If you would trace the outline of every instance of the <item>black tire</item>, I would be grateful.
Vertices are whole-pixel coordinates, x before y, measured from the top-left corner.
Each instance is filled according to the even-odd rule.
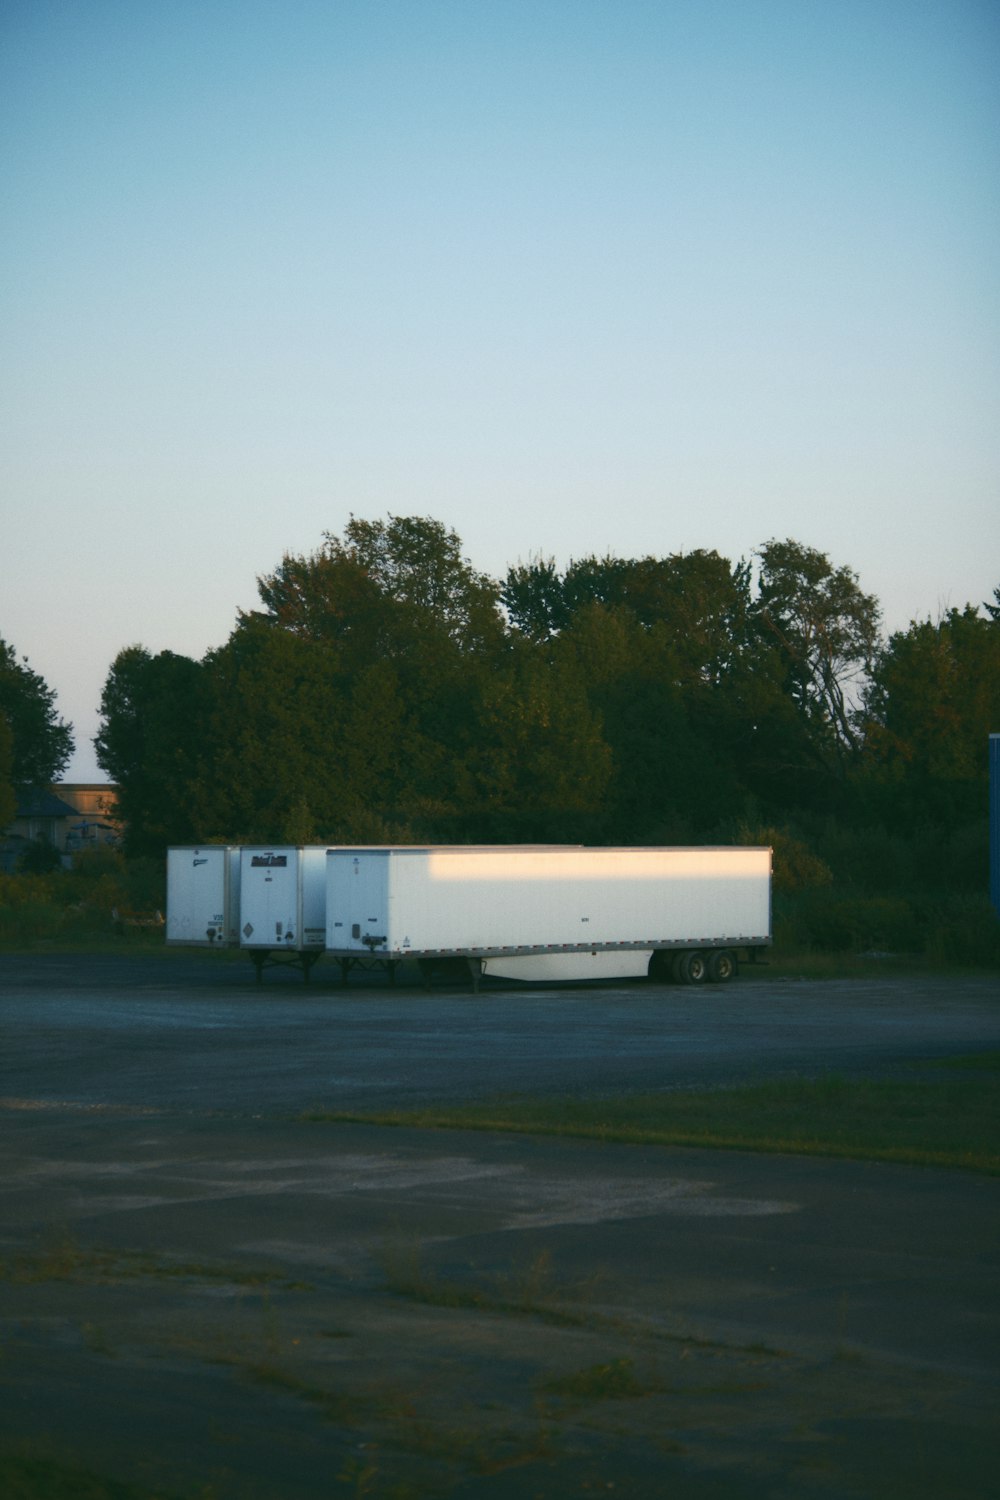
[[[713,983],[726,983],[735,977],[737,972],[737,961],[735,953],[728,949],[716,949],[709,953],[707,963],[707,979]]]
[[[693,985],[699,985],[706,982],[708,975],[708,967],[707,956],[702,950],[691,950],[679,955],[676,971],[681,983]]]

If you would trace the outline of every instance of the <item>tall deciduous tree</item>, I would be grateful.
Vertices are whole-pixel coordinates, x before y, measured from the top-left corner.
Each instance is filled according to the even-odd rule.
[[[951,610],[938,621],[912,622],[907,630],[892,634],[876,661],[865,701],[865,734],[869,763],[896,816],[925,821],[962,822],[986,816],[989,734],[1000,729],[1000,617],[987,606],[988,618],[984,618],[973,605]]]
[[[453,764],[455,817],[442,829],[448,836],[490,842],[533,841],[583,842],[603,832],[606,794],[613,769],[611,753],[583,676],[568,656],[548,658],[526,642],[518,642],[482,689],[473,732],[468,736],[462,756]]]
[[[327,791],[318,787],[306,798],[326,837],[372,837],[390,827],[417,837],[430,837],[455,824],[463,764],[475,751],[486,688],[509,652],[497,585],[464,559],[458,535],[431,519],[390,516],[385,522],[351,519],[342,538],[326,532],[322,548],[310,557],[285,557],[277,570],[257,581],[264,610],[243,619],[240,626],[297,640],[312,653],[308,670],[320,674],[309,693],[290,691],[296,672],[272,679],[272,714],[282,715],[293,697],[301,722],[315,727],[325,770],[303,771],[303,785],[324,776]],[[259,692],[255,734],[273,737]]]
[[[212,706],[206,729],[212,755],[195,791],[196,820],[207,836],[242,842],[356,842],[404,839],[416,796],[410,780],[420,759],[418,738],[407,721],[397,675],[390,662],[376,661],[359,676],[341,670],[336,647],[280,629],[259,615],[243,618],[228,642],[205,660]]]
[[[509,568],[500,592],[500,597],[512,627],[530,641],[544,644],[568,624],[569,612],[565,596],[563,575],[558,572],[554,559],[537,556],[526,564],[520,563]]]
[[[383,522],[350,518],[342,539],[327,531],[322,548],[308,558],[286,556],[276,571],[257,580],[268,618],[291,632],[338,645],[354,659],[349,664],[357,667],[388,652],[406,655],[416,639],[437,633],[463,653],[494,647],[503,634],[498,585],[464,559],[457,533],[429,518],[391,516]]]
[[[792,540],[769,541],[759,551],[760,574],[754,612],[762,639],[776,649],[784,669],[786,690],[810,729],[815,753],[832,768],[842,769],[859,744],[856,711],[866,675],[870,670],[879,641],[880,610],[876,597],[862,592],[857,576],[847,566],[834,567],[825,554]]]
[[[74,746],[72,727],[58,717],[55,707],[55,693],[31,667],[26,659],[19,660],[13,647],[0,638],[0,715],[6,722],[9,734],[10,784],[16,792],[47,786],[63,772],[73,752]]]
[[[552,639],[568,627],[577,614],[593,604],[627,611],[645,631],[660,626],[669,633],[675,646],[675,669],[686,681],[716,681],[733,666],[734,655],[746,641],[749,604],[749,567],[742,563],[734,565],[714,551],[697,550],[687,554],[632,559],[589,556],[573,561],[561,576],[552,560],[536,559],[509,569],[501,595],[513,628],[529,639],[541,643]]]
[[[578,609],[569,625],[551,647],[554,661],[571,661],[586,687],[591,710],[598,712],[612,757],[613,772],[603,801],[604,837],[620,843],[677,842],[696,838],[735,811],[738,800],[724,745],[698,724],[698,698],[712,695],[712,688],[697,691],[683,683],[682,644],[662,620],[646,628],[629,608],[593,602]]]
[[[192,820],[192,796],[200,771],[200,759],[204,752],[205,682],[202,664],[168,651],[155,655],[136,644],[121,651],[110,668],[101,697],[101,726],[95,740],[98,762],[118,786],[118,807],[125,825],[125,849],[132,854],[160,854],[168,844],[191,842],[198,834]]]

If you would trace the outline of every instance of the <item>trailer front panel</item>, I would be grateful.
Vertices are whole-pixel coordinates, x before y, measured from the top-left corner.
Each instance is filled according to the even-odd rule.
[[[238,946],[240,939],[240,850],[233,846],[175,846],[167,850],[167,900],[166,943],[187,946]]]
[[[246,949],[297,952],[307,950],[322,950],[325,944],[325,874],[326,846],[268,848],[262,847],[243,847],[241,851],[240,943]]]

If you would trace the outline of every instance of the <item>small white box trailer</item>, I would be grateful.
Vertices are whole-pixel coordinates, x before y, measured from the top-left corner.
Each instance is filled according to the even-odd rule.
[[[415,958],[427,973],[441,960],[464,960],[476,984],[482,975],[538,981],[651,976],[691,983],[728,980],[736,973],[738,949],[754,954],[771,940],[771,849],[736,847],[676,848],[458,847],[329,850],[326,855],[326,948],[346,973],[353,962],[376,958],[389,966]]]
[[[239,946],[240,890],[240,850],[235,846],[210,845],[206,846],[174,846],[167,850],[167,900],[166,943],[183,946],[234,947]]]
[[[259,979],[266,964],[291,963],[303,968],[306,978],[325,948],[325,878],[327,847],[323,846],[244,846],[240,851],[240,906],[239,945],[250,953]]]

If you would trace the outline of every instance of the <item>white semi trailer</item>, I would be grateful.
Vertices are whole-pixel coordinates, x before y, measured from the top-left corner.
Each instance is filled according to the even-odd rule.
[[[391,969],[403,960],[416,959],[427,975],[444,960],[467,966],[476,987],[482,975],[538,981],[651,976],[688,983],[729,980],[735,974],[740,949],[754,955],[771,941],[771,850],[757,847],[651,848],[554,848],[494,847],[470,848],[328,849],[326,856],[326,949],[341,965],[345,979],[352,963],[379,960]]]
[[[210,845],[206,846],[174,846],[167,850],[167,900],[166,943],[175,945],[215,947],[236,947],[240,940],[240,849],[234,846]]]
[[[302,967],[306,977],[324,951],[326,919],[325,902],[325,876],[326,846],[244,846],[240,851],[240,903],[239,942],[253,960],[259,980],[266,964],[291,963]]]

